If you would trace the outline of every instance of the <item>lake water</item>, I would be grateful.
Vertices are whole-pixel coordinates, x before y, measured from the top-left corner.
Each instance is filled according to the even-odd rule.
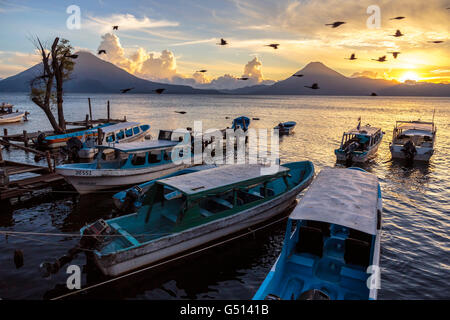
[[[106,118],[106,100],[110,100],[112,117],[151,123],[154,138],[159,129],[192,127],[195,120],[203,120],[203,128],[225,128],[235,116],[259,117],[260,121],[252,121],[251,126],[257,128],[270,128],[282,121],[297,121],[296,133],[279,141],[281,162],[312,160],[318,173],[322,168],[340,166],[335,163],[334,149],[340,144],[342,132],[356,125],[358,116],[362,116],[362,123],[381,127],[386,133],[375,159],[363,167],[378,176],[382,188],[384,209],[381,248],[381,288],[378,299],[450,299],[450,103],[449,98],[387,97],[230,96],[131,95],[91,95],[94,117]],[[75,298],[166,299],[251,299],[279,254],[285,226],[284,221],[263,231],[168,266],[119,281],[105,287],[80,294]],[[25,238],[11,237],[0,237],[0,299],[39,299],[53,297],[65,292],[66,274],[63,270],[49,278],[42,278],[38,268],[42,261],[60,257],[78,241],[72,237],[32,236]],[[53,193],[36,202],[11,208],[0,208],[0,230],[76,234],[84,224],[110,215],[112,204],[109,193],[81,197],[68,193]],[[388,146],[396,120],[430,120],[435,109],[435,122],[438,128],[436,150],[430,163],[406,167],[403,162],[392,162]],[[23,94],[0,94],[0,101],[12,103],[20,109],[31,112],[28,123],[5,125],[10,133],[50,129],[48,122],[41,111]],[[67,120],[82,120],[87,112],[87,95],[76,94],[65,96],[65,114]],[[82,287],[104,280],[98,271],[86,262],[85,254],[81,254],[72,262],[83,267]],[[12,150],[3,152],[5,158],[33,162],[33,156]],[[24,266],[17,270],[12,259],[15,248],[24,251]],[[184,115],[174,111],[187,111]]]

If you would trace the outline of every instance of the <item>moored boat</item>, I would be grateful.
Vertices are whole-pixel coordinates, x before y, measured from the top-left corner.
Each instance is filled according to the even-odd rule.
[[[384,134],[381,130],[381,128],[373,127],[368,124],[362,127],[359,122],[357,127],[348,131],[343,133],[340,147],[334,151],[338,162],[340,161],[365,162],[375,156]]]
[[[92,245],[94,261],[105,275],[116,276],[205,244],[233,234],[265,221],[285,211],[295,201],[297,194],[309,185],[314,175],[314,167],[311,162],[305,161],[286,164],[269,168],[261,165],[253,164],[226,165],[220,167],[168,178],[156,181],[147,192],[142,205],[136,213],[108,220],[100,220],[80,230],[82,234],[99,240]]]
[[[376,299],[379,286],[379,271],[382,203],[381,190],[377,177],[359,168],[350,168],[346,169],[323,169],[312,184],[289,217],[281,253],[264,281],[254,296],[253,300],[351,300],[355,299],[360,300]]]
[[[101,190],[114,189],[125,186],[138,184],[158,178],[193,165],[194,161],[173,161],[172,156],[172,150],[179,142],[160,140],[149,140],[140,142],[121,143],[109,146],[97,145],[98,153],[94,162],[88,163],[76,163],[61,165],[56,167],[56,172],[61,175],[81,194],[89,193]],[[114,159],[105,159],[105,151],[112,149],[114,152]]]
[[[126,143],[136,141],[143,141],[150,130],[150,125],[146,124],[141,124],[137,122],[122,122],[120,123],[114,124],[101,128],[102,137],[100,144],[98,137],[88,134],[83,136],[82,140],[82,146],[78,153],[79,157],[83,159],[92,159],[98,151],[95,147],[96,144],[111,145],[118,143]]]
[[[296,125],[296,122],[294,121],[289,121],[287,122],[279,123],[278,125],[274,127],[274,129],[278,129],[280,135],[288,135],[294,132],[294,129]]]
[[[42,134],[38,136],[35,142],[43,147],[52,148],[57,148],[65,146],[68,141],[72,138],[76,138],[80,140],[85,139],[92,137],[94,138],[98,136],[98,128],[103,129],[108,126],[113,125],[113,123],[106,123],[89,129],[83,130],[62,134],[46,136]]]
[[[0,124],[9,123],[19,122],[26,117],[26,112],[19,112],[17,109],[14,113],[13,109],[13,105],[12,104],[8,104],[2,103],[0,106]]]
[[[437,130],[434,122],[414,121],[397,121],[393,133],[393,139],[389,146],[392,158],[403,159],[418,161],[429,161],[434,152],[434,146]]]
[[[146,193],[155,182],[157,180],[152,180],[132,187],[121,191],[113,195],[114,204],[116,208],[122,211],[133,210],[135,211],[142,206],[142,201]],[[206,165],[199,165],[187,168],[170,174],[159,178],[160,179],[196,172],[217,167],[217,165],[211,164],[210,165],[204,164]]]

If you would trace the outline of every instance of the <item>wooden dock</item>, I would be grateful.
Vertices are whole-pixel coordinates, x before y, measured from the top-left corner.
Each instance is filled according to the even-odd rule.
[[[64,182],[64,178],[61,176],[49,170],[49,168],[40,166],[32,165],[10,161],[4,161],[0,163],[0,201],[8,200],[12,198],[20,197],[26,194],[32,194],[36,191],[46,188],[51,187]],[[38,174],[37,176],[29,177],[16,180],[10,181],[10,177],[20,174],[23,174],[28,173]]]

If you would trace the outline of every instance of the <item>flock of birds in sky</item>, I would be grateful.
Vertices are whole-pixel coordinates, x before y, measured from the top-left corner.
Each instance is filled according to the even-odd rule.
[[[343,21],[334,21],[336,22],[324,24],[333,28],[337,28],[347,23]],[[383,63],[388,61],[386,54],[376,59],[372,59],[372,60]],[[274,48],[272,49],[277,50],[280,45],[279,43],[271,43],[264,46]],[[398,28],[395,33],[396,34],[390,35],[397,38],[405,36]],[[320,89],[318,83],[314,83],[310,86],[303,86],[305,87],[314,90]],[[221,46],[225,46],[229,44],[227,40],[221,38],[219,43],[215,43]],[[388,54],[392,54],[393,58],[396,59],[401,52],[397,51],[392,51]],[[167,89],[163,88],[159,88],[152,91],[158,94],[161,94]],[[397,16],[388,20],[402,20],[407,17],[401,16]],[[352,53],[350,57],[344,59],[351,60],[357,60],[356,54]],[[133,86],[132,88],[120,89],[121,93],[126,93],[135,88]],[[437,44],[445,42],[440,40],[433,40],[427,42]],[[107,54],[105,49],[98,50],[98,55]],[[66,55],[65,57],[76,59],[79,55]],[[240,77],[236,80],[242,80],[244,81],[249,79],[249,77]],[[208,71],[206,69],[202,69],[195,72],[201,73],[205,73]],[[293,74],[292,77],[303,77],[303,74]],[[115,25],[111,28],[114,30],[119,30],[119,25]],[[450,7],[445,9],[450,10]],[[372,95],[376,95],[373,92]]]

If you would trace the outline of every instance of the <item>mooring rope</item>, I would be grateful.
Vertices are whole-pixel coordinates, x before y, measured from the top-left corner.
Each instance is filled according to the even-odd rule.
[[[73,292],[68,293],[51,299],[49,300],[58,300],[98,287],[111,283],[130,276],[135,275],[154,268],[176,261],[201,252],[212,248],[243,237],[253,233],[260,230],[264,229],[272,225],[280,222],[286,219],[286,216],[277,220],[255,229],[248,228],[250,231],[211,245],[197,250],[162,262],[148,267],[125,274],[121,276],[98,283],[78,290]]]

